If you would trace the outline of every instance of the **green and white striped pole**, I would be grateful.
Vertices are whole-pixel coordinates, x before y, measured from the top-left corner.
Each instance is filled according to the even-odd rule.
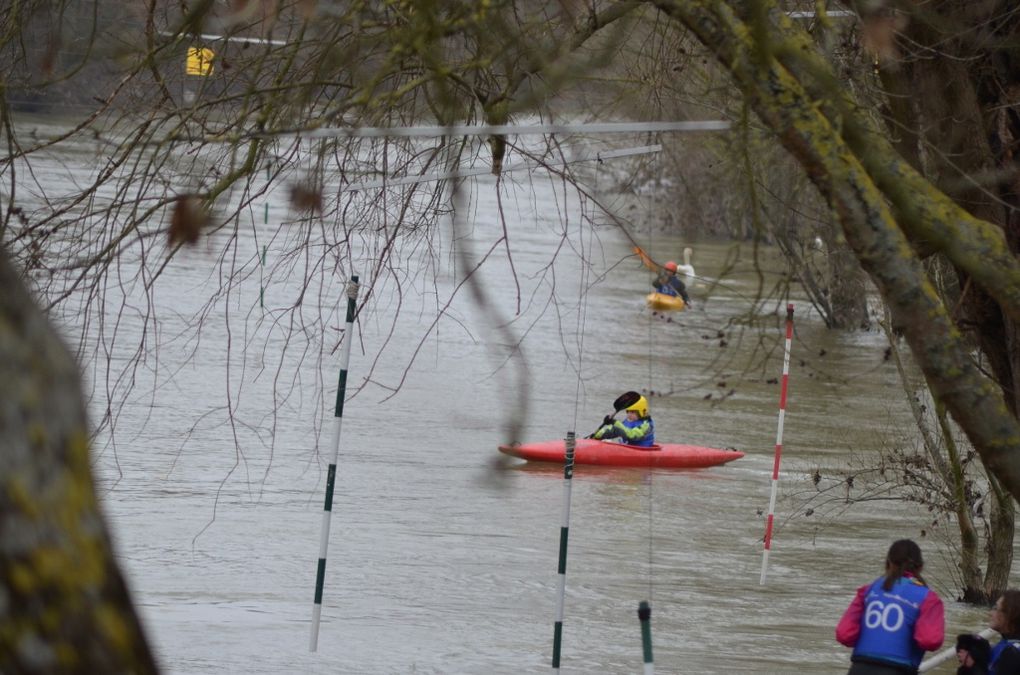
[[[333,454],[328,470],[324,508],[320,538],[320,549],[318,561],[310,642],[310,651],[316,652],[317,646],[329,535],[333,493],[336,475],[345,391],[347,378],[347,370],[353,339],[353,326],[358,288],[358,276],[353,274],[346,290],[348,297],[345,334],[341,346],[340,363],[341,367],[335,405],[335,423],[333,433]]]
[[[559,672],[564,610],[567,546],[569,530],[569,523],[575,444],[575,432],[571,431],[567,435],[565,442],[564,485],[564,496],[561,523],[558,569],[558,598],[554,630],[554,637],[552,661],[553,672]]]
[[[264,270],[266,262],[267,249],[266,245],[263,245],[260,260],[260,309],[264,309]],[[268,203],[266,209],[268,214]]]
[[[264,309],[264,271],[266,260],[267,247],[263,244],[260,259],[260,309]],[[268,232],[269,216],[269,201],[264,202],[264,224],[266,232]],[[271,168],[269,164],[266,167],[266,188],[268,193],[268,187],[271,181]]]
[[[646,600],[639,603],[638,615],[641,625],[641,629],[643,653],[644,675],[654,675],[654,670],[650,624],[650,617],[651,611],[649,603]]]

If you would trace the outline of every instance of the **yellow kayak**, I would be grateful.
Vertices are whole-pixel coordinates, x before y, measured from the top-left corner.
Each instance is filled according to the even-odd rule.
[[[646,304],[650,309],[658,311],[680,311],[685,308],[685,304],[682,298],[657,292],[652,292],[646,296]]]

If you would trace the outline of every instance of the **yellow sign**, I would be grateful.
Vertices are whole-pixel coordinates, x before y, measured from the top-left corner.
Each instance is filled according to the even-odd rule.
[[[208,76],[212,74],[213,70],[212,62],[215,55],[211,49],[205,48],[190,47],[187,52],[186,71],[188,75]]]

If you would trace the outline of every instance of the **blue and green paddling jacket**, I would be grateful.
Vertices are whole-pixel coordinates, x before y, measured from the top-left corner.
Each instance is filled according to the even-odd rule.
[[[627,444],[642,447],[649,447],[654,445],[654,421],[649,417],[632,422],[628,420],[621,421],[617,420],[613,425],[606,425],[602,427],[594,434],[594,439],[605,440],[612,438],[620,438]]]

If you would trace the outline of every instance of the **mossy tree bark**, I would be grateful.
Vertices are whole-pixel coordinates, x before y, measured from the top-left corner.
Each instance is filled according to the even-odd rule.
[[[773,2],[739,4],[713,0],[687,2],[660,0],[652,4],[689,28],[718,59],[757,114],[799,162],[836,214],[846,239],[892,312],[894,327],[906,339],[932,391],[971,440],[986,466],[1016,500],[1020,495],[1020,426],[1001,390],[984,376],[971,357],[970,348],[925,272],[916,242],[942,254],[988,294],[1010,321],[1020,320],[1020,265],[1008,247],[1002,229],[967,212],[905,161],[867,112],[850,100],[831,70],[807,38]]]
[[[0,247],[0,416],[0,670],[4,673],[155,673],[157,669],[116,562],[95,490],[89,462],[89,435],[77,365],[27,292]]]
[[[878,71],[890,103],[885,117],[888,134],[901,139],[897,150],[918,170],[970,214],[1003,230],[1007,249],[1014,257],[1020,250],[1016,234],[1018,218],[1017,167],[1014,156],[1020,132],[1020,118],[1010,112],[1020,100],[1020,73],[1013,45],[1020,34],[1020,20],[1005,2],[974,3],[956,1],[939,3],[937,14],[924,12],[906,13],[884,55],[880,58]],[[1017,347],[1018,323],[964,268],[956,266],[957,282],[940,286],[958,326],[979,349],[1007,408],[1015,416],[1019,410],[1016,386],[1020,355]],[[988,534],[988,562],[984,582],[964,590],[964,598],[992,597],[1005,588],[1011,566],[1015,523],[1014,505],[993,487],[990,497],[991,522]],[[886,13],[858,2],[863,21],[880,21]],[[975,31],[963,31],[961,26],[983,26]],[[927,249],[917,246],[922,256]]]

